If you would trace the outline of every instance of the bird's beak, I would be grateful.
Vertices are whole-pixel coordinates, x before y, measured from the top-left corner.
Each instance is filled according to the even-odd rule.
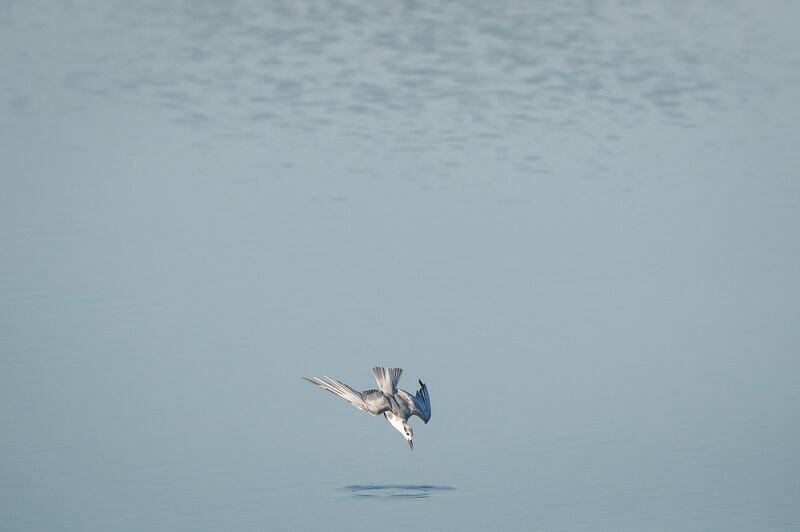
[[[408,443],[411,449],[413,450],[413,440],[408,440]]]

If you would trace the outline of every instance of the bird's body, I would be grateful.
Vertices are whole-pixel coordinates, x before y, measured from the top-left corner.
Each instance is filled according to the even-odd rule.
[[[375,367],[373,371],[380,390],[371,389],[359,392],[339,381],[328,377],[318,378],[303,378],[313,384],[346,400],[359,409],[372,415],[378,415],[383,414],[393,427],[404,435],[410,446],[413,450],[413,431],[408,421],[411,416],[416,415],[426,423],[430,420],[431,412],[430,399],[426,385],[420,380],[420,388],[416,395],[412,395],[408,392],[397,388],[397,383],[402,373],[402,368],[389,368]]]

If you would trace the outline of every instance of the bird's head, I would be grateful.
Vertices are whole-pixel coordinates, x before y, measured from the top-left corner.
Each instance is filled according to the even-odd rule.
[[[413,429],[407,422],[403,422],[403,433],[410,447],[413,451]]]

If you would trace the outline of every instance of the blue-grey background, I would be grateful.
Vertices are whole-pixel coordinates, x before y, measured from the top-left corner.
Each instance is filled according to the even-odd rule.
[[[800,4],[790,1],[285,1],[1,1],[0,6],[0,529],[5,530],[603,530],[797,530],[800,526],[799,372],[800,144]],[[416,425],[415,451],[382,419],[369,417],[299,379],[328,374],[361,389],[373,387],[372,365],[403,366],[402,386],[429,383],[433,406],[432,423]],[[417,499],[363,498],[345,487],[355,484],[447,486]]]

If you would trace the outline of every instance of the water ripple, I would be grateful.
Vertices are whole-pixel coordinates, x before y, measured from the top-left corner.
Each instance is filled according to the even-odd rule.
[[[401,144],[410,136],[396,124],[436,114],[439,137],[468,130],[467,119],[477,134],[501,134],[559,122],[566,113],[596,116],[609,126],[656,117],[686,124],[734,103],[725,94],[741,96],[751,88],[744,81],[753,62],[712,31],[739,18],[735,10],[699,10],[695,15],[711,27],[708,31],[676,34],[674,28],[691,15],[650,2],[639,2],[620,9],[605,4],[548,2],[489,8],[480,2],[406,6],[385,3],[365,4],[341,0],[322,10],[313,2],[294,2],[279,8],[272,4],[238,1],[223,8],[213,3],[154,3],[149,10],[119,6],[97,10],[95,25],[116,36],[114,61],[98,42],[107,35],[87,30],[75,42],[76,60],[63,83],[73,90],[101,95],[128,90],[133,99],[161,109],[176,121],[213,129],[216,134],[263,132],[267,128],[306,132],[349,123],[376,140],[395,134]],[[195,119],[210,114],[214,121]]]
[[[435,494],[455,490],[455,488],[448,486],[425,485],[377,484],[360,484],[356,485],[350,485],[343,488],[344,490],[349,492],[353,497],[364,498],[389,499],[410,499],[429,498]]]

